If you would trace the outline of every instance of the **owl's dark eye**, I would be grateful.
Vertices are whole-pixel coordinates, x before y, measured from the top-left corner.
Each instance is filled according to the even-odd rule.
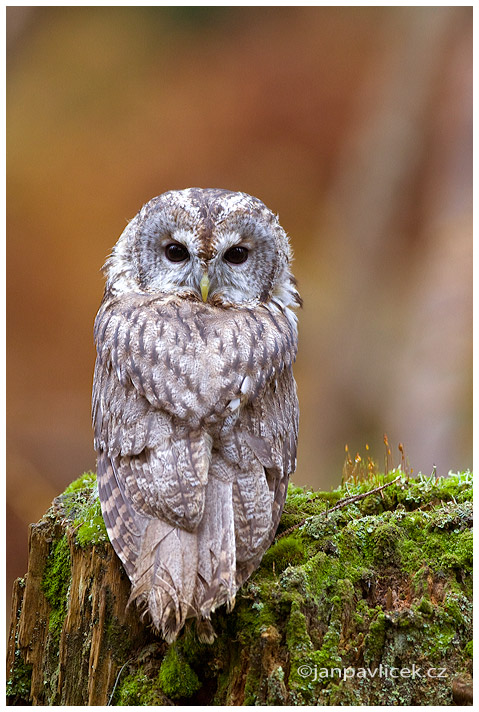
[[[165,254],[168,260],[172,262],[181,262],[186,261],[189,257],[189,253],[187,249],[184,245],[177,243],[170,243],[165,248]]]
[[[227,250],[224,255],[224,260],[231,264],[240,264],[245,262],[248,258],[248,254],[249,252],[247,248],[242,246],[234,246]]]

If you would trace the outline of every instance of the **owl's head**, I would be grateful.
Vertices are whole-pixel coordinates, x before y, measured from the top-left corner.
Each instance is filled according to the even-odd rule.
[[[115,296],[133,292],[146,294],[175,295],[185,298],[202,300],[214,306],[253,306],[270,302],[284,309],[301,303],[290,268],[292,254],[287,235],[279,223],[276,215],[259,200],[245,193],[214,189],[191,188],[183,190],[167,192],[149,201],[128,225],[120,237],[105,265],[107,280],[106,292]]]

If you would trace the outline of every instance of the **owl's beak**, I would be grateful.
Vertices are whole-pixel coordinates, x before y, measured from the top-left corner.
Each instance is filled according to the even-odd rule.
[[[209,291],[210,283],[207,273],[205,272],[202,277],[200,281],[200,288],[203,301],[206,302],[207,300]]]

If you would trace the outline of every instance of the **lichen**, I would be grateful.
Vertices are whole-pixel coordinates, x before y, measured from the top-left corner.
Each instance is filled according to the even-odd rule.
[[[287,705],[287,692],[285,684],[285,674],[283,668],[279,665],[269,674],[267,681],[267,686],[266,705]]]

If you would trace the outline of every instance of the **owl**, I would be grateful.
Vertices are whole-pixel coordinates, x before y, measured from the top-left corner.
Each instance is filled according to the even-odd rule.
[[[200,640],[214,640],[210,614],[223,603],[231,610],[239,588],[257,567],[275,534],[283,508],[289,476],[295,471],[299,411],[292,369],[297,349],[297,321],[293,308],[302,304],[290,266],[292,255],[287,236],[275,215],[260,200],[244,193],[225,190],[195,188],[167,192],[150,200],[128,224],[103,267],[107,284],[95,322],[96,360],[92,403],[99,495],[109,537],[132,583],[130,602],[136,600],[158,633],[171,643],[189,618],[195,619]]]

